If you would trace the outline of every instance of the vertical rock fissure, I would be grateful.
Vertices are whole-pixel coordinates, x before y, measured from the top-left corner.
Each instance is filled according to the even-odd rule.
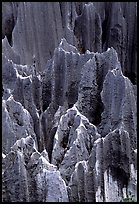
[[[99,64],[96,54],[95,56],[96,70],[96,82],[98,86],[97,95],[97,104],[96,111],[97,115],[96,113],[96,118],[93,122],[93,124],[97,126],[98,125],[101,123],[101,115],[104,110],[104,106],[102,100],[101,101],[101,96],[100,94],[102,90],[100,89],[102,82],[103,81],[99,81],[98,76],[98,71],[100,67],[99,68]]]

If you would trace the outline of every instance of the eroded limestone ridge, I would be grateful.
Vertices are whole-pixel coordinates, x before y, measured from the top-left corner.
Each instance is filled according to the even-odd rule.
[[[136,8],[133,2],[120,3],[95,2],[86,4],[82,2],[58,2],[54,4],[50,2],[22,2],[18,3],[3,3],[4,9],[3,29],[11,15],[14,20],[5,31],[2,43],[2,163],[2,184],[3,202],[90,202],[119,202],[130,193],[137,196],[137,113],[136,86],[130,72],[136,73],[131,64],[124,56],[132,56],[125,46],[126,29],[132,28],[128,32],[128,47],[134,44],[132,36],[135,26],[135,13],[131,12]],[[131,20],[125,27],[128,19],[127,10],[131,15]],[[9,41],[9,36],[12,31],[12,41]],[[43,26],[47,24],[47,32]],[[45,35],[42,36],[41,27]],[[118,18],[114,19],[118,13]],[[5,12],[8,8],[9,13]],[[134,22],[131,28],[131,22]],[[93,31],[91,25],[95,28]]]
[[[2,39],[6,35],[10,44],[14,47],[15,51],[20,55],[20,63],[25,64],[31,64],[33,56],[35,56],[37,70],[42,71],[45,69],[45,65],[49,59],[53,56],[54,50],[59,44],[62,38],[64,38],[71,44],[77,47],[80,52],[85,53],[86,49],[95,52],[101,52],[106,51],[109,47],[113,47],[117,51],[119,60],[124,74],[129,77],[132,83],[136,84],[137,70],[137,62],[136,64],[137,56],[137,2],[55,2],[54,4],[50,2],[2,2]]]

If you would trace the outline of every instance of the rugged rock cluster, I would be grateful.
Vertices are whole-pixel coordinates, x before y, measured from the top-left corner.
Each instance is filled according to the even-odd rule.
[[[136,2],[3,2],[2,7],[2,129],[2,202],[9,202],[118,202],[127,197],[130,192],[137,198],[137,124],[136,95],[137,62],[136,57],[137,49],[136,16],[137,18]]]

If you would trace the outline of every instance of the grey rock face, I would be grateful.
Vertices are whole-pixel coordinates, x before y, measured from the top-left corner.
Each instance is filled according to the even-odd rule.
[[[51,58],[54,50],[58,45],[60,41],[63,36],[63,32],[62,25],[59,3],[52,4],[48,2],[46,3],[28,3],[23,2],[19,3],[18,13],[18,17],[13,34],[13,46],[15,50],[19,53],[20,53],[21,63],[24,64],[31,64],[33,59],[33,55],[35,55],[36,59],[36,64],[37,70],[41,70],[40,71],[44,70],[45,62],[46,64],[47,60]],[[25,45],[23,47],[19,42],[21,42]],[[19,41],[15,39],[19,38]],[[42,37],[42,32],[43,34],[43,40]]]
[[[35,201],[42,202],[68,202],[68,197],[65,183],[62,179],[59,172],[56,167],[48,162],[44,156],[44,152],[40,153],[36,150],[35,143],[32,137],[28,136],[27,138],[23,138],[15,143],[11,150],[4,159],[4,166],[3,179],[5,190],[5,197],[3,201],[13,202],[20,201],[31,202]]]
[[[44,2],[28,2],[10,3],[3,2],[2,71],[2,196],[4,202],[80,202],[119,202],[125,198],[131,193],[137,198],[137,106],[136,63],[136,2],[130,2]]]
[[[12,32],[16,23],[17,18],[18,2],[2,2],[2,37],[3,39],[6,35],[9,42],[11,46],[12,44]]]
[[[81,74],[81,79],[79,87],[78,96],[78,102],[77,102],[79,110],[81,110],[82,114],[83,114],[91,121],[92,121],[96,118],[94,117],[97,106],[98,103],[97,98],[98,89],[96,79],[96,66],[95,57],[91,58],[93,59],[88,60],[84,66],[83,66]],[[91,74],[88,74],[89,73]]]
[[[39,114],[41,114],[42,108],[41,100],[42,94],[41,80],[39,76],[40,75],[34,75],[33,72],[33,67],[14,64],[13,61],[8,59],[7,52],[3,52],[3,67],[2,65],[3,87],[4,91],[3,93],[3,97],[6,101],[10,96],[12,93],[14,100],[22,104],[22,105],[30,114],[33,120],[32,127],[37,137],[38,143],[42,142],[40,140],[40,134],[41,136],[39,125],[40,124],[39,119]],[[7,49],[6,47],[7,51],[9,47],[7,43]],[[38,148],[42,145],[39,144]],[[30,71],[27,70],[31,69],[30,70]]]
[[[80,202],[84,201],[85,202],[113,202],[120,201],[123,197],[127,197],[125,191],[129,192],[130,190],[134,194],[136,188],[136,184],[137,180],[134,172],[137,171],[133,167],[135,163],[132,159],[131,146],[129,135],[127,131],[126,132],[122,126],[121,127],[108,134],[105,138],[101,138],[97,139],[94,143],[88,161],[83,161],[76,163],[75,169],[71,176],[68,188],[70,202],[76,202],[74,201]],[[133,174],[134,179],[132,180],[132,184],[130,184],[130,180]]]
[[[23,107],[20,103],[15,101],[11,95],[6,102],[3,99],[2,110],[2,121],[3,125],[2,132],[3,153],[7,154],[10,150],[11,146],[15,143],[17,139],[24,138],[28,136],[28,135],[32,135],[32,136],[36,141],[36,136],[33,129],[33,122],[31,117],[28,111],[25,109]]]
[[[2,45],[3,43],[2,50],[3,55],[7,57],[8,59],[13,61],[14,63],[19,64],[20,64],[20,56],[16,53],[15,52],[11,47],[7,39],[7,38],[6,36],[3,40]]]
[[[34,54],[36,58],[37,70],[44,70],[45,65],[49,59],[53,56],[54,49],[58,46],[62,37],[65,37],[69,44],[76,45],[82,54],[87,50],[98,52],[106,51],[110,47],[114,47],[118,54],[118,57],[120,61],[123,73],[130,78],[130,79],[134,84],[136,83],[137,67],[135,62],[137,58],[137,6],[136,2],[98,2],[58,2],[54,4],[49,3],[29,3],[5,2],[3,4],[2,21],[3,19],[2,28],[3,36],[9,35],[13,42],[13,46],[16,52],[20,53],[21,63],[24,64],[32,64]],[[24,41],[23,46],[19,44]]]
[[[113,47],[117,51],[119,60],[120,60],[121,66],[124,74],[129,77],[132,83],[136,84],[136,64],[132,63],[131,58],[134,58],[134,62],[136,59],[136,38],[137,34],[136,30],[137,28],[136,24],[137,8],[137,3],[109,2],[99,2],[101,3],[95,2],[90,2],[86,3],[82,2],[83,3],[77,3],[76,7],[78,15],[75,20],[75,24],[74,31],[76,37],[77,37],[79,45],[78,46],[81,53],[87,50],[97,52],[106,51],[109,47]]]
[[[96,9],[93,4],[94,3],[87,3],[89,4],[85,4],[82,12],[81,15],[80,15],[76,18],[75,23],[74,33],[78,40],[78,46],[81,53],[85,53],[86,50],[91,50],[89,51],[97,52],[95,51],[101,52],[101,47],[102,49],[101,43],[101,39],[102,31],[100,15],[97,13]]]
[[[127,130],[130,136],[131,142],[133,148],[136,149],[137,134],[136,132],[137,128],[136,113],[136,103],[134,93],[133,86],[128,78],[124,77],[120,69],[121,68],[116,68],[115,70],[109,71],[107,75],[103,84],[103,89],[101,93],[102,99],[104,106],[104,111],[102,115],[103,131],[102,136],[104,136],[109,132],[115,129],[121,125],[122,123],[124,127],[126,131]],[[103,121],[107,121],[106,123]],[[106,125],[103,124],[105,123]]]
[[[96,140],[96,139],[101,136],[98,134],[95,126],[89,123],[88,119],[79,112],[75,106],[74,107],[68,110],[66,114],[61,117],[59,125],[55,135],[54,142],[54,146],[52,154],[52,163],[58,166],[61,173],[61,174],[65,180],[66,181],[68,182],[76,164],[78,161],[87,160],[89,156],[92,146],[93,142],[92,141]]]

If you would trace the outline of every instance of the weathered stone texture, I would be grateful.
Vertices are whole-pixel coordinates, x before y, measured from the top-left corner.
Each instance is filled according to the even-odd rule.
[[[137,199],[137,87],[136,82],[137,54],[137,19],[136,2],[18,2],[3,2],[2,18],[2,154],[2,190],[3,202],[101,202],[119,202],[131,192]]]
[[[103,131],[102,136],[104,136],[118,127],[122,124],[124,127],[124,129],[128,131],[133,149],[136,149],[137,137],[137,125],[136,116],[137,112],[136,107],[136,103],[134,93],[133,86],[128,78],[124,77],[119,66],[119,68],[113,70],[108,72],[108,73],[103,84],[103,89],[101,93],[102,99],[104,106],[104,111],[102,114]]]
[[[58,166],[60,171],[62,175],[65,179],[68,182],[76,164],[78,161],[87,160],[89,156],[92,146],[93,142],[92,141],[96,140],[96,139],[101,136],[97,133],[96,127],[94,125],[90,124],[87,118],[81,114],[79,112],[75,106],[74,107],[68,110],[66,114],[61,117],[60,121],[54,140],[54,146],[52,154],[52,163]]]
[[[35,143],[32,137],[28,136],[27,138],[23,138],[17,141],[3,160],[4,165],[3,176],[4,187],[5,193],[4,202],[14,202],[18,201],[23,202],[51,202],[68,202],[68,197],[65,183],[62,179],[60,174],[56,167],[48,162],[44,156],[44,152],[40,153],[36,150]]]
[[[2,108],[3,108],[2,113],[2,121],[3,125],[2,132],[3,152],[3,153],[7,154],[9,151],[11,147],[16,141],[18,139],[27,137],[28,135],[32,135],[32,137],[36,138],[33,128],[33,122],[31,117],[28,111],[25,109],[23,107],[20,103],[15,101],[12,96],[10,96],[7,101],[3,101]]]
[[[94,7],[93,3],[88,3],[87,5],[86,3],[83,9],[82,14],[77,17],[75,21],[75,26],[74,31],[76,38],[77,36],[78,44],[78,49],[79,49],[81,53],[85,53],[86,50],[89,50],[95,52],[101,52],[102,47],[101,44],[101,39],[102,31],[100,15],[97,12],[95,7]]]
[[[137,57],[137,6],[136,2],[63,2],[58,2],[54,4],[47,2],[42,3],[36,2],[32,3],[28,2],[3,2],[2,18],[3,22],[2,25],[3,39],[5,35],[11,39],[16,52],[20,54],[20,59],[22,64],[31,64],[35,55],[37,70],[44,70],[45,65],[49,59],[53,56],[54,49],[58,46],[62,37],[65,37],[69,44],[76,45],[82,54],[87,50],[98,52],[106,51],[110,47],[114,47],[118,54],[122,69],[124,74],[129,77],[134,84],[136,83],[137,67],[136,63]],[[22,42],[24,46],[21,45]]]

